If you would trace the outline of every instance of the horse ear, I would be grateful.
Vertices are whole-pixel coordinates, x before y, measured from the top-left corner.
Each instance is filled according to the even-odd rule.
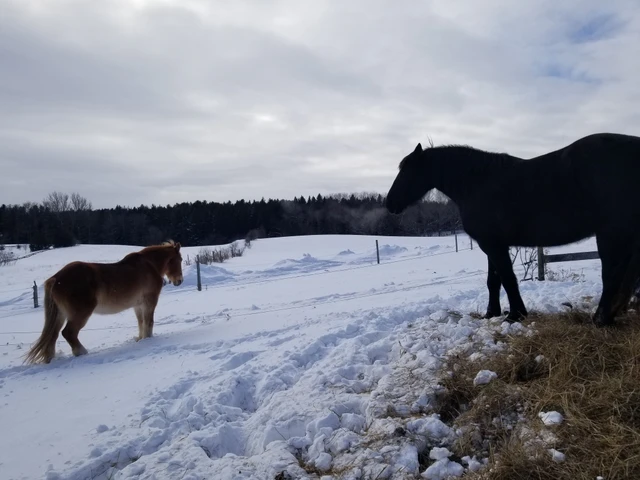
[[[179,253],[181,246],[180,242],[176,242],[178,243],[175,243],[175,247],[176,251],[178,251]]]
[[[422,145],[421,147],[421,143],[418,143],[414,151],[414,153],[418,152],[422,152],[423,150]]]

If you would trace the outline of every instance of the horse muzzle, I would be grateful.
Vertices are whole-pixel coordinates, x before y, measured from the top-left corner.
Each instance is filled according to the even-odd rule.
[[[183,282],[183,277],[181,277],[179,278],[173,279],[172,282],[174,286],[180,286]]]
[[[389,202],[388,199],[385,203],[385,205],[386,209],[392,214],[399,214],[404,210],[401,206],[394,202]]]

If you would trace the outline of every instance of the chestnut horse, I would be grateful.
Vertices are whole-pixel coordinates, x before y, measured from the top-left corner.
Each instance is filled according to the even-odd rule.
[[[42,362],[48,363],[55,357],[55,343],[66,319],[66,325],[61,334],[71,347],[74,357],[88,353],[85,347],[79,342],[78,335],[92,314],[115,314],[133,307],[138,321],[139,333],[137,340],[152,336],[155,310],[163,284],[165,275],[177,287],[183,280],[180,244],[170,241],[160,245],[150,246],[127,255],[117,263],[91,263],[76,261],[70,263],[44,282],[44,305],[45,321],[41,336],[26,355],[25,362],[30,363]]]

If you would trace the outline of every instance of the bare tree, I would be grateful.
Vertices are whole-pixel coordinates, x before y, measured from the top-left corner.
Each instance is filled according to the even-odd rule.
[[[89,211],[92,209],[92,205],[90,201],[76,192],[72,193],[70,198],[71,208],[74,211]]]
[[[42,203],[45,208],[52,212],[57,213],[64,212],[70,210],[70,205],[69,195],[65,193],[54,191],[45,198]]]
[[[522,281],[534,280],[534,273],[536,272],[538,263],[538,252],[536,247],[513,247],[510,251],[513,266],[519,257],[523,271]]]

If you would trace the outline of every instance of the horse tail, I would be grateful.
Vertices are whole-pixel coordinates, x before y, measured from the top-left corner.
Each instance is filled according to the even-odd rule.
[[[53,296],[53,288],[56,282],[55,277],[51,277],[44,283],[44,314],[45,320],[43,330],[39,338],[29,351],[25,357],[25,363],[36,363],[42,361],[45,363],[49,363],[55,355],[55,343],[61,328],[64,321],[59,308]]]

